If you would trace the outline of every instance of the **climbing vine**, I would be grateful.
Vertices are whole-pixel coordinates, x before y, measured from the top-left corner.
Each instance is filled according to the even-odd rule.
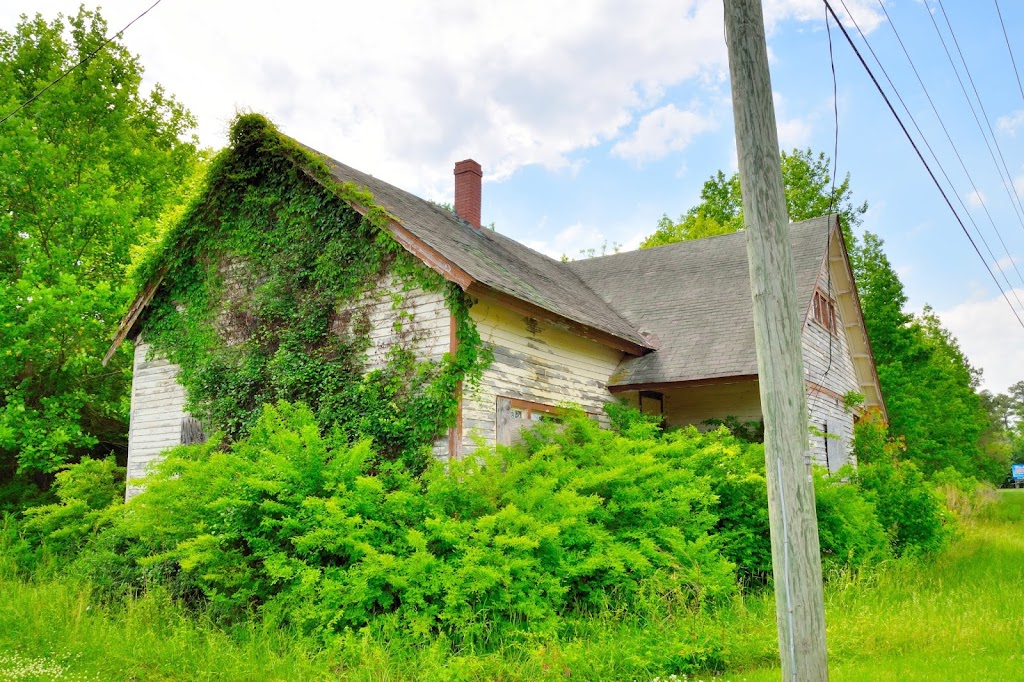
[[[309,404],[323,430],[344,438],[372,437],[381,456],[418,470],[427,462],[427,447],[455,422],[459,381],[476,382],[488,360],[469,312],[471,298],[404,250],[386,230],[390,218],[365,190],[336,181],[318,156],[279,133],[263,116],[241,115],[232,126],[229,147],[214,160],[204,190],[137,271],[141,282],[163,274],[163,283],[150,305],[143,329],[144,340],[182,369],[179,378],[188,394],[187,409],[232,440],[246,435],[265,404],[283,400]],[[456,322],[457,350],[438,361],[416,359],[416,340],[403,305],[411,292],[441,292]],[[385,366],[368,371],[365,363],[372,327],[365,300],[382,292],[382,285],[390,296],[397,342],[387,351]],[[362,216],[351,204],[366,210]]]

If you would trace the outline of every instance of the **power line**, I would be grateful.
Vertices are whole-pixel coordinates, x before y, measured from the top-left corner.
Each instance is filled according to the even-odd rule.
[[[1001,150],[973,79],[941,0],[938,3],[970,83],[974,92],[994,145],[1002,163],[1002,168],[996,159],[987,135],[982,127],[976,111],[957,68],[929,4],[928,0],[924,0],[924,5],[945,51],[980,131],[992,158],[1011,204],[1017,212],[1024,229],[1024,217],[1021,213],[1024,209],[1017,191],[1013,186],[1012,175],[1009,171]],[[1004,178],[1003,169],[1007,170]]]
[[[992,260],[1001,274],[1009,289],[1024,310],[1024,304],[1017,293],[1016,289],[1010,282],[1005,271],[998,268],[998,260],[983,233],[977,224],[944,167],[938,155],[933,148],[910,109],[907,105],[878,55],[875,51],[844,0],[840,0],[841,4],[860,35],[862,39],[890,86],[892,90],[931,156],[948,185],[950,190],[956,198]],[[959,159],[959,153],[932,101],[932,106],[940,123],[945,131],[948,139]],[[918,79],[931,103],[931,98],[918,73]],[[904,46],[904,51],[916,73],[918,72]],[[961,158],[961,163],[973,186],[973,181]],[[895,27],[886,11],[886,16],[895,32]],[[902,47],[903,45],[897,31],[897,37]]]
[[[880,94],[920,160],[972,246],[1017,319],[1023,330],[1024,322],[1010,301],[1005,292],[978,248],[976,244],[934,173],[893,106],[888,96],[883,89],[843,24],[842,24],[828,0],[824,0],[826,7],[839,27],[841,31]]]
[[[152,5],[136,17],[118,32],[107,38],[104,42],[78,62],[63,72],[60,76],[37,92],[31,97],[6,115],[0,121],[1,126],[9,119],[15,115],[37,99],[48,90],[59,83],[67,76],[81,66],[92,60],[100,51],[120,36],[137,21],[162,2],[162,0],[157,0]]]
[[[895,24],[881,0],[877,0],[931,107],[951,147],[980,203],[1023,286],[1024,279],[985,201],[965,163],[906,46]],[[889,81],[890,85],[903,105],[919,134],[931,153],[936,163],[992,258],[1018,303],[1024,309],[1024,304],[1006,275],[1006,271],[998,266],[998,260],[954,185],[915,119],[876,55],[871,49],[873,55]],[[861,30],[861,37],[871,50],[866,37]]]
[[[1000,25],[1002,29],[1005,41],[1007,46],[1011,61],[1020,92],[1024,100],[1024,85],[1022,85],[1020,76],[1017,67],[1004,22],[1002,16],[998,0],[994,0]]]

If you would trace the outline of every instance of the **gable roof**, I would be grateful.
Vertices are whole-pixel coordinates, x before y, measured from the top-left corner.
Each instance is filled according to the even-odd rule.
[[[609,387],[637,386],[758,375],[745,232],[740,232],[573,262],[568,266],[599,295],[636,327],[652,331],[662,344],[657,352],[624,360],[609,381]],[[790,224],[790,237],[801,323],[805,317],[826,254],[830,231],[839,228],[835,215]]]
[[[351,183],[365,188],[372,194],[375,204],[385,209],[403,229],[471,278],[470,287],[482,287],[510,296],[563,319],[604,333],[625,342],[634,355],[653,348],[655,344],[584,283],[574,271],[561,263],[493,230],[475,228],[448,210],[310,149],[318,154],[327,165],[334,178],[341,183]]]

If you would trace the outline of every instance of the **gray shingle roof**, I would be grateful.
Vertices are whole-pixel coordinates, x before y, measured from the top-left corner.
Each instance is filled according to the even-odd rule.
[[[757,374],[752,308],[745,232],[738,233],[678,243],[661,247],[572,262],[569,268],[639,330],[655,333],[661,344],[658,351],[623,361],[609,383],[610,387],[695,380]],[[805,316],[826,251],[829,229],[837,224],[834,216],[812,219],[791,225],[791,241],[801,321]]]
[[[482,284],[560,316],[646,348],[652,345],[633,326],[584,283],[576,273],[564,264],[489,229],[477,230],[450,212],[430,202],[317,152],[337,180],[365,187],[373,196],[374,202],[388,211],[404,228]]]

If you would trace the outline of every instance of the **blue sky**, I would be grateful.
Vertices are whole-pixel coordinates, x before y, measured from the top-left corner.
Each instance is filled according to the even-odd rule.
[[[149,82],[160,82],[198,115],[202,143],[222,147],[229,120],[239,110],[265,113],[287,133],[336,158],[431,199],[450,200],[453,161],[472,156],[485,167],[483,222],[554,256],[615,243],[631,249],[654,228],[663,212],[676,217],[696,202],[703,181],[719,169],[736,169],[721,0],[618,2],[591,0],[525,0],[516,3],[446,0],[433,2],[319,3],[238,3],[166,0],[125,34],[124,42],[141,57]],[[851,173],[854,197],[871,205],[863,227],[883,237],[891,260],[905,283],[912,309],[933,305],[995,391],[1024,378],[1024,333],[839,31],[833,26],[832,38],[838,86],[839,174]],[[1024,301],[1024,285],[1009,259],[1024,272],[1024,221],[1015,210],[936,34],[924,0],[889,0],[887,20],[876,0],[845,0],[1020,296]],[[816,0],[768,0],[769,46],[781,145],[832,152],[836,121],[823,2]],[[1024,199],[1024,106],[992,1],[945,0],[946,9],[1017,190]],[[6,0],[0,8],[0,26],[11,30],[21,12],[74,12],[79,0]],[[978,190],[971,186],[896,40],[892,26],[898,29]],[[1024,3],[1002,0],[1000,6],[1019,65],[1024,69]],[[108,0],[103,13],[118,30],[153,1]],[[943,31],[947,31],[937,0],[927,0]],[[857,32],[839,0],[835,1],[851,33]],[[1005,248],[983,209],[988,208]]]

